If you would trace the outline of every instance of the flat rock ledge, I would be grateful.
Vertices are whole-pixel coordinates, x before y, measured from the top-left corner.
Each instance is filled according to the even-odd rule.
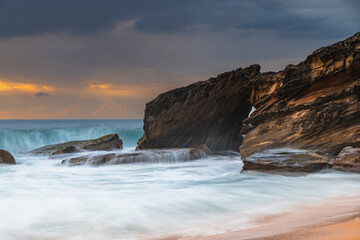
[[[61,154],[69,153],[73,153],[85,151],[102,151],[119,150],[123,149],[123,142],[119,138],[118,134],[109,134],[111,135],[106,135],[96,139],[87,140],[79,141],[74,141],[57,144],[50,145],[44,146],[40,148],[35,149],[27,153],[28,154],[56,155]]]
[[[271,150],[267,150],[260,153],[255,154],[243,160],[244,165],[242,171],[257,171],[269,173],[284,173],[286,172],[309,173],[318,171],[328,167],[328,157],[322,154],[306,150],[294,149],[275,149]]]
[[[5,150],[1,150],[0,148],[0,164],[16,164],[15,158],[12,155],[12,154]]]
[[[344,171],[348,171],[360,173],[360,148],[354,148],[350,146],[351,147],[346,147],[335,157],[334,157],[330,163],[330,166],[334,169]]]
[[[62,165],[72,166],[87,165],[99,166],[104,165],[119,165],[123,164],[144,163],[165,163],[184,162],[196,160],[200,159],[205,158],[212,153],[202,148],[188,148],[186,149],[170,149],[148,150],[139,151],[127,153],[119,153],[95,154],[86,154],[88,155],[63,160],[61,164]]]

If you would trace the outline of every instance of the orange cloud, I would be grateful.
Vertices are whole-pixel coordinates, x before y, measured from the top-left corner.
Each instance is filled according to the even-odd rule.
[[[108,89],[112,87],[112,85],[110,84],[93,84],[89,86],[90,88],[97,89]]]
[[[114,96],[122,97],[137,98],[140,96],[143,97],[150,97],[156,95],[156,93],[161,92],[162,92],[164,87],[162,86],[151,85],[151,86],[128,85],[124,85],[102,84],[91,84],[86,87],[87,91],[91,94],[99,95]]]
[[[0,80],[0,92],[24,92],[28,93],[45,92],[50,92],[54,90],[54,89],[48,86],[44,85],[27,83],[16,83],[4,81]]]

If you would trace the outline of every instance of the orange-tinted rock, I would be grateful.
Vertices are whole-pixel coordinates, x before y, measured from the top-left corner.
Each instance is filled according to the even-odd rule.
[[[314,52],[304,61],[296,65],[289,65],[283,71],[275,72],[259,73],[260,66],[256,65],[222,74],[215,78],[163,93],[146,105],[144,120],[144,136],[138,141],[138,149],[185,147],[190,147],[197,144],[206,144],[211,151],[224,150],[239,150],[243,159],[268,149],[287,148],[317,150],[335,156],[346,146],[360,147],[360,32],[350,38],[327,47],[320,48]],[[252,105],[257,110],[248,117]]]
[[[244,120],[245,126],[251,125],[252,129],[247,134],[240,148],[241,157],[245,158],[253,154],[267,149],[287,147],[293,148],[318,150],[335,155],[340,152],[342,148],[349,145],[360,146],[360,32],[352,37],[336,44],[317,50],[304,61],[297,65],[291,65],[281,72],[275,73],[264,73],[251,80],[252,90],[250,101],[257,109],[250,117]]]

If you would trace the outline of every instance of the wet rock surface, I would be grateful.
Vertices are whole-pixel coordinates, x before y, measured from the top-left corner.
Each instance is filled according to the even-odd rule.
[[[103,165],[116,165],[138,163],[153,163],[176,162],[183,162],[196,160],[208,157],[208,152],[203,150],[199,148],[190,148],[188,149],[181,149],[151,150],[139,151],[128,153],[118,153],[96,154],[97,155],[90,154],[83,156],[63,160],[61,164],[69,166],[77,166],[86,164],[98,166]]]
[[[327,156],[317,153],[312,152],[307,150],[291,149],[274,149],[272,150],[266,150],[263,152],[255,154],[243,160],[244,165],[243,167],[243,171],[258,171],[270,173],[292,172],[305,173],[315,172],[327,167],[328,165],[328,160]]]
[[[346,147],[335,157],[334,157],[330,163],[330,165],[333,169],[345,171],[349,171],[356,172],[360,173],[360,148]]]
[[[0,148],[0,164],[16,164],[15,158],[12,155],[12,154],[5,150],[1,150]]]
[[[198,82],[183,88],[176,89],[162,94],[146,105],[144,121],[144,136],[138,141],[138,149],[144,149],[178,147],[189,147],[193,145],[204,143],[208,145],[211,150],[239,150],[243,159],[269,149],[286,148],[316,150],[335,156],[346,146],[360,147],[360,32],[345,40],[332,45],[318,49],[297,65],[288,65],[283,71],[260,73],[260,66],[256,65],[222,74],[203,82]],[[248,115],[252,106],[257,109],[249,117]]]
[[[157,98],[146,104],[144,120],[144,136],[138,141],[138,149],[169,148],[177,147],[186,148],[199,144],[206,144],[211,151],[228,149],[237,150],[242,141],[242,137],[240,133],[242,125],[242,120],[246,118],[252,106],[246,102],[250,92],[247,86],[248,81],[259,74],[260,69],[260,65],[253,65],[249,67],[221,74],[214,78],[210,78],[209,80],[195,83],[186,87],[180,88],[161,94]]]
[[[79,141],[75,141],[57,144],[49,145],[28,152],[28,154],[36,154],[55,155],[67,153],[74,153],[84,151],[107,151],[112,150],[123,149],[123,145],[122,141],[117,134],[111,134],[95,139]]]
[[[264,73],[251,80],[252,88],[250,102],[257,110],[248,118],[244,120],[244,125],[251,125],[252,129],[246,133],[246,137],[240,147],[241,156],[245,158],[253,154],[267,149],[287,147],[292,148],[319,150],[334,155],[338,154],[346,145],[360,146],[360,32],[352,37],[343,41],[327,47],[321,48],[312,54],[304,61],[296,65],[288,65],[285,70],[275,73]]]

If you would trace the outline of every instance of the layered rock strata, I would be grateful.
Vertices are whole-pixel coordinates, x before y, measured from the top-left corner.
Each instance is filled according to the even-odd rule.
[[[144,121],[144,135],[138,142],[138,149],[181,147],[187,147],[198,144],[206,144],[212,150],[239,150],[243,159],[255,154],[269,149],[284,148],[293,148],[313,150],[318,150],[333,156],[337,154],[346,146],[360,147],[360,32],[352,37],[330,46],[321,48],[310,55],[302,62],[296,65],[288,65],[283,71],[260,73],[260,65],[253,65],[247,68],[221,74],[214,78],[161,94],[146,105]],[[257,108],[248,118],[251,107]]]
[[[246,132],[246,137],[240,147],[241,156],[245,158],[253,154],[267,149],[288,147],[295,148],[320,150],[335,156],[346,146],[360,146],[360,33],[353,37],[330,46],[319,49],[312,54],[304,61],[297,65],[288,65],[285,70],[275,73],[265,73],[256,77],[249,82],[252,86],[252,92],[249,100],[252,105],[256,107],[256,111],[248,118],[244,120],[244,124],[252,126],[251,130]]]
[[[306,150],[284,149],[277,149],[273,150],[266,150],[260,153],[253,154],[253,155],[243,160],[244,165],[243,167],[243,171],[249,171],[247,170],[266,172],[274,173],[289,172],[307,172],[305,173],[315,172],[327,167],[328,167],[328,157],[318,153],[313,152]]]

